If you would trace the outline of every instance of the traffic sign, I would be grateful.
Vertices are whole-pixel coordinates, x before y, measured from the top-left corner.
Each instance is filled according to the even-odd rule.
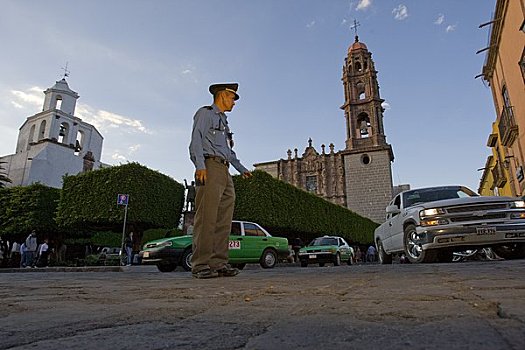
[[[126,205],[127,207],[129,199],[129,195],[127,194],[118,194],[117,201],[117,205]]]

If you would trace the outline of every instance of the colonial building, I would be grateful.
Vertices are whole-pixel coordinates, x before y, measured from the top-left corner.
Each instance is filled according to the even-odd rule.
[[[392,180],[391,163],[394,159],[392,148],[387,142],[383,126],[383,100],[380,96],[377,75],[372,55],[356,35],[355,41],[349,48],[344,64],[342,78],[345,100],[341,108],[344,112],[346,124],[346,146],[344,150],[336,151],[331,143],[327,152],[325,145],[321,145],[321,154],[314,148],[311,139],[300,157],[297,149],[287,151],[287,158],[269,162],[254,164],[256,169],[265,171],[277,178],[318,195],[336,204],[345,206],[351,210],[376,222],[383,222],[385,218],[385,209],[392,197]]]
[[[492,150],[492,155],[488,157],[480,183],[479,192],[484,195],[504,195],[521,196],[525,194],[525,178],[524,174],[525,160],[525,18],[525,2],[521,0],[497,0],[494,15],[491,21],[481,25],[480,27],[490,26],[490,39],[487,47],[478,52],[487,52],[481,76],[489,83],[492,93],[496,116],[487,144]]]
[[[51,187],[62,188],[62,177],[66,174],[73,175],[82,172],[100,168],[101,164],[100,160],[102,149],[103,138],[93,125],[84,122],[74,115],[77,100],[79,96],[76,92],[70,89],[64,77],[52,87],[44,91],[45,98],[41,112],[27,118],[20,128],[15,154],[0,157],[0,161],[6,162],[3,166],[8,178],[13,181],[6,186],[23,186],[38,182]]]

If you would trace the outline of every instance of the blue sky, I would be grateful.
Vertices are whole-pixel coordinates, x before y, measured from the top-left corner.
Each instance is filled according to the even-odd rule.
[[[474,52],[488,45],[488,27],[479,30],[477,25],[491,20],[496,0],[324,0],[205,0],[183,1],[109,0],[71,1],[1,0],[0,39],[3,49],[0,58],[0,156],[14,153],[19,128],[27,117],[41,111],[44,90],[61,78],[66,61],[70,71],[69,86],[80,94],[76,115],[97,127],[104,137],[103,162],[113,164],[135,161],[168,175],[181,182],[192,178],[194,169],[187,153],[193,116],[198,107],[212,103],[207,86],[217,82],[239,82],[240,99],[229,117],[239,158],[249,169],[255,163],[287,158],[286,150],[297,148],[302,154],[310,137],[317,150],[333,142],[337,151],[345,148],[343,105],[342,66],[355,34],[350,27],[355,18],[360,22],[359,37],[373,54],[382,98],[386,101],[384,119],[386,137],[394,149],[393,178],[395,184],[408,183],[413,187],[447,184],[463,184],[477,190],[482,168],[491,150],[485,146],[495,115],[490,89],[473,77],[481,72],[485,56]]]

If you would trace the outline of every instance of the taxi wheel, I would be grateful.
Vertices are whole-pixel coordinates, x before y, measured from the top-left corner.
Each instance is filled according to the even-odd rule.
[[[276,252],[272,249],[266,249],[263,253],[260,260],[260,265],[264,268],[274,268],[277,263],[277,256]]]
[[[176,266],[176,264],[175,263],[171,263],[163,262],[165,263],[161,263],[157,264],[157,267],[160,272],[171,272],[175,270]]]
[[[337,253],[334,259],[334,266],[340,266],[341,264],[341,257],[339,253]]]
[[[191,248],[189,248],[185,250],[182,256],[182,267],[183,267],[185,271],[191,271],[191,264],[192,252]]]

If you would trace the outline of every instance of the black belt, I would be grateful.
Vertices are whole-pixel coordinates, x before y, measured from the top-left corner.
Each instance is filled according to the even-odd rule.
[[[205,155],[204,158],[206,159],[210,159],[220,163],[228,167],[229,167],[229,162],[226,160],[222,158],[217,156]]]

